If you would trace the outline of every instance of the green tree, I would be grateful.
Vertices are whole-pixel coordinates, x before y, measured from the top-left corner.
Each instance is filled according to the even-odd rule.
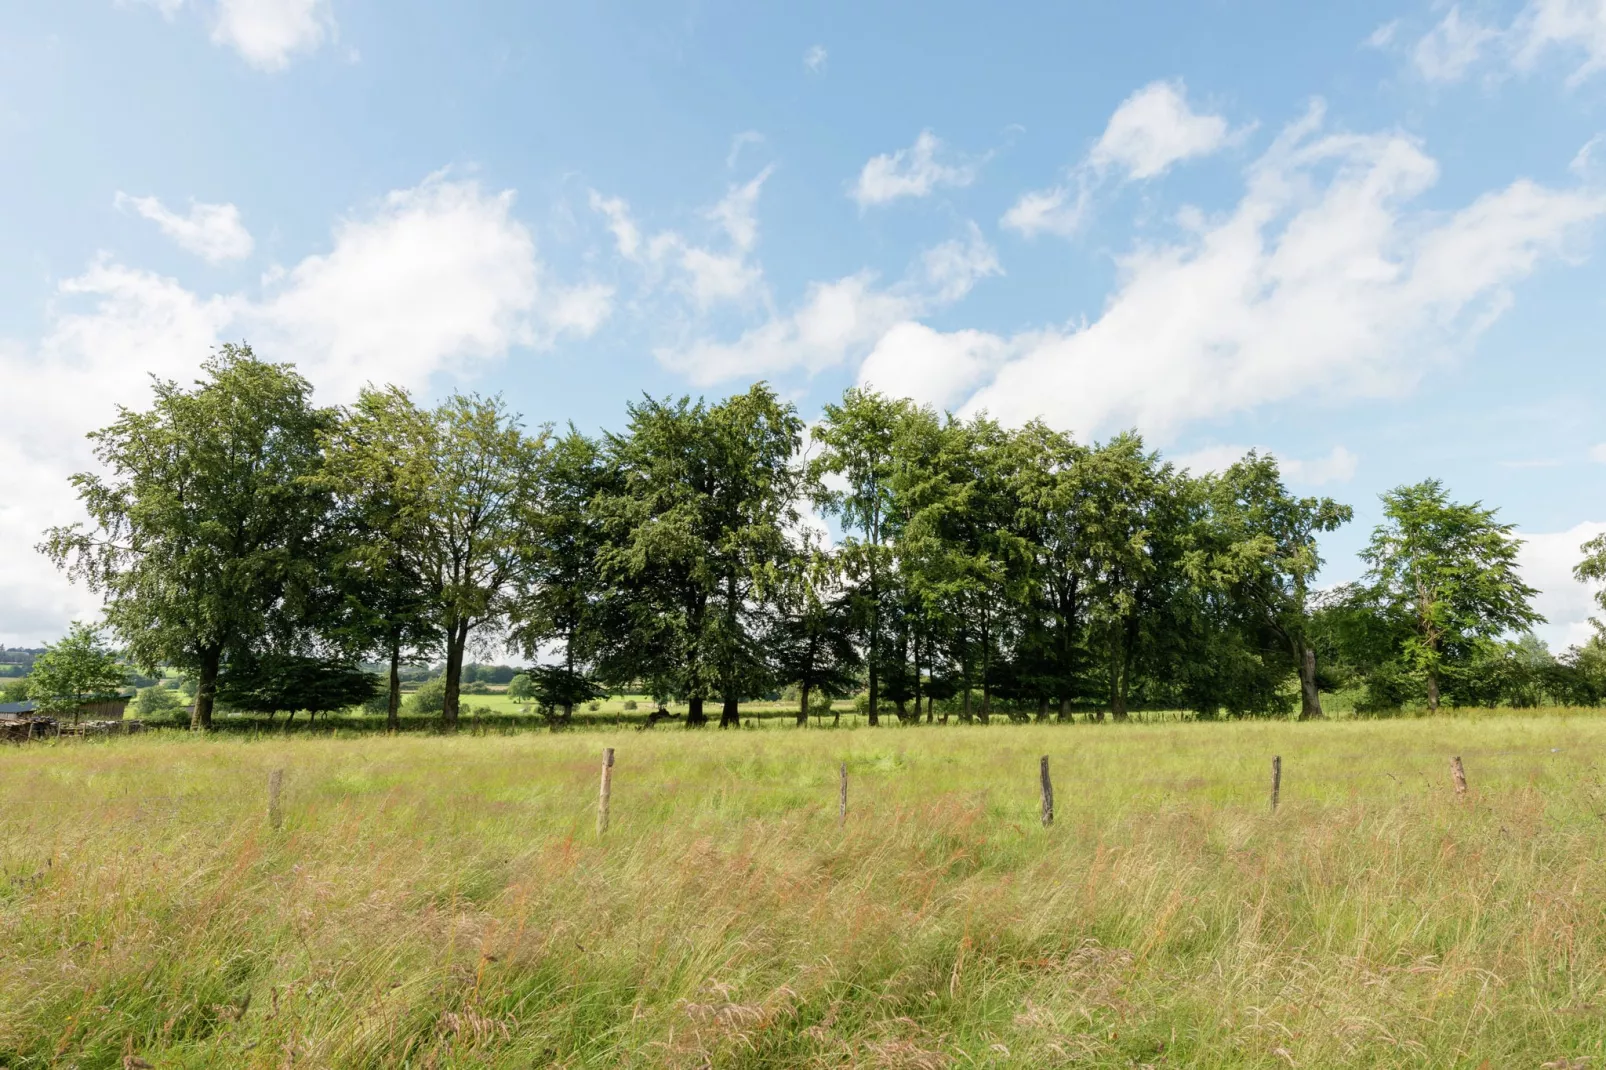
[[[324,630],[338,648],[355,657],[378,652],[389,664],[385,711],[389,729],[399,728],[401,666],[405,655],[423,656],[443,646],[436,610],[441,599],[423,574],[429,546],[425,538],[433,529],[431,512],[436,470],[433,448],[435,437],[430,415],[417,407],[407,393],[395,387],[367,388],[322,437],[326,461],[317,478],[335,497],[329,621]]]
[[[813,427],[812,437],[820,452],[810,462],[810,477],[816,503],[826,514],[838,517],[846,534],[841,551],[849,573],[860,580],[855,596],[863,616],[868,676],[868,724],[878,725],[884,579],[892,563],[891,536],[888,521],[892,505],[894,466],[894,441],[899,425],[913,408],[905,399],[890,399],[868,388],[849,388],[840,402],[826,405],[821,421]]]
[[[1425,677],[1428,709],[1436,711],[1440,703],[1441,679],[1447,668],[1471,656],[1476,641],[1543,622],[1529,604],[1536,591],[1521,581],[1516,565],[1520,541],[1512,534],[1513,526],[1496,521],[1497,510],[1451,502],[1440,480],[1429,480],[1383,493],[1384,522],[1377,527],[1362,557],[1370,567],[1367,578],[1376,601],[1408,626],[1403,652],[1407,663]]]
[[[1253,451],[1209,483],[1212,500],[1211,520],[1213,545],[1196,559],[1203,583],[1226,590],[1239,611],[1270,631],[1287,654],[1301,684],[1301,720],[1323,717],[1317,683],[1317,651],[1310,634],[1311,583],[1321,565],[1316,534],[1333,531],[1353,517],[1352,509],[1329,498],[1295,497],[1286,490],[1274,457]]]
[[[410,587],[394,602],[379,598],[390,635],[402,623],[406,632],[434,636],[427,644],[446,651],[440,714],[447,729],[456,728],[465,656],[472,635],[506,616],[512,593],[528,559],[524,543],[524,517],[537,494],[546,444],[545,432],[528,436],[499,398],[453,395],[429,412],[417,409],[405,396],[392,395],[376,408],[373,435],[351,451],[360,462],[346,491],[358,500],[369,494],[382,504],[376,514],[395,517],[396,539],[382,538],[377,561],[395,560]]]
[[[42,548],[58,565],[105,596],[105,620],[125,644],[134,663],[149,672],[162,663],[178,666],[196,677],[198,688],[191,726],[210,727],[218,672],[227,654],[246,651],[270,636],[284,637],[303,625],[310,594],[317,587],[327,494],[311,480],[320,466],[319,434],[330,424],[331,415],[310,405],[311,386],[288,365],[258,361],[248,346],[229,344],[203,364],[204,378],[188,391],[169,381],[154,382],[154,407],[142,413],[122,408],[115,423],[89,436],[109,474],[80,473],[71,480],[94,526],[52,528]]]
[[[72,711],[76,724],[83,704],[114,699],[126,682],[128,674],[115,653],[104,644],[99,629],[74,621],[66,637],[38,657],[27,680],[28,694],[41,712],[56,713]]]
[[[609,463],[598,442],[572,428],[554,443],[543,466],[539,498],[526,503],[522,520],[525,563],[511,601],[511,639],[531,659],[553,642],[561,645],[562,668],[567,677],[585,677],[602,649],[602,581],[597,557],[605,542],[604,523],[594,504],[599,496],[618,493],[617,469]],[[589,695],[590,689],[571,681],[550,694]],[[572,716],[575,699],[559,702],[565,719]]]
[[[378,689],[377,677],[352,664],[310,656],[287,654],[270,654],[231,660],[220,674],[217,691],[219,700],[234,708],[262,713],[288,712],[293,719],[295,712],[305,710],[311,719],[321,712],[330,712],[360,705],[374,696]]]
[[[778,679],[799,687],[798,727],[805,727],[811,708],[818,709],[820,695],[826,699],[851,693],[856,686],[861,660],[852,643],[850,601],[842,589],[834,556],[817,545],[815,540],[807,537],[787,569],[778,590],[778,614],[771,643]]]
[[[515,701],[529,701],[536,697],[530,673],[519,673],[510,680],[506,693],[509,698]]]
[[[791,464],[802,428],[793,410],[762,384],[716,406],[648,399],[631,407],[628,433],[608,436],[607,450],[619,482],[596,500],[607,541],[596,557],[608,583],[603,676],[620,684],[642,680],[659,696],[680,694],[688,703],[687,727],[706,724],[705,699],[717,693],[723,697],[722,726],[737,723],[739,698],[764,683],[770,668],[762,642],[763,607],[774,595],[778,568],[791,552],[787,532],[794,524],[799,475]]]

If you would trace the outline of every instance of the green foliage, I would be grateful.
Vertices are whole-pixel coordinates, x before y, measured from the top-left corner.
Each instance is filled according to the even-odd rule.
[[[107,473],[81,472],[71,480],[93,525],[52,528],[43,547],[56,563],[104,595],[106,621],[125,644],[134,663],[149,670],[164,663],[181,667],[199,679],[194,723],[204,728],[210,721],[216,675],[225,655],[246,653],[263,640],[288,637],[302,625],[321,575],[319,537],[329,498],[312,480],[321,463],[319,437],[333,415],[310,405],[311,386],[289,366],[258,361],[248,346],[228,344],[203,365],[204,378],[188,391],[171,381],[154,382],[154,405],[147,411],[120,410],[117,421],[89,436]]]
[[[535,697],[535,690],[530,673],[520,673],[511,678],[506,693],[509,698],[518,701],[529,701]]]
[[[0,684],[0,702],[9,704],[14,703],[21,703],[29,701],[29,685],[26,677],[9,680]]]
[[[1439,480],[1399,487],[1382,496],[1385,517],[1362,556],[1370,567],[1368,578],[1372,599],[1382,612],[1403,623],[1401,653],[1406,663],[1424,676],[1429,709],[1439,705],[1440,682],[1449,667],[1472,660],[1480,643],[1509,630],[1524,629],[1542,620],[1529,604],[1536,591],[1521,581],[1516,566],[1520,541],[1512,535],[1512,525],[1497,522],[1495,509],[1452,503]]]
[[[231,707],[252,712],[308,711],[315,714],[360,705],[374,696],[378,685],[377,678],[352,664],[301,655],[271,654],[229,662],[219,677],[217,698]]]
[[[75,712],[82,704],[116,698],[128,675],[115,653],[104,644],[99,629],[74,621],[67,636],[36,659],[27,682],[27,692],[40,711],[50,713]]]
[[[146,720],[156,720],[175,715],[186,707],[179,693],[160,684],[139,689],[128,709],[134,716]]]
[[[440,714],[444,708],[445,696],[445,680],[437,676],[424,682],[410,696],[407,703],[411,712],[421,715]]]

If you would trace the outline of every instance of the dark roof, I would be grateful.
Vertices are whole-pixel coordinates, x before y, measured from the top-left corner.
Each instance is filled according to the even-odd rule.
[[[26,714],[35,712],[37,706],[33,701],[18,703],[0,703],[0,715],[7,715]]]

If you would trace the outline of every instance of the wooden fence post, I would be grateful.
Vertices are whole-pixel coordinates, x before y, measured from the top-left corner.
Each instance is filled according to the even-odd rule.
[[[1451,759],[1451,770],[1457,796],[1464,796],[1467,791],[1467,782],[1461,757],[1457,756]]]
[[[1046,754],[1040,757],[1041,822],[1045,828],[1052,825],[1054,818],[1054,800],[1049,768],[1049,758]]]
[[[840,763],[839,776],[839,825],[845,825],[848,802],[848,777],[846,761]]]
[[[614,749],[610,747],[605,749],[600,786],[597,821],[597,830],[599,835],[606,833],[609,826],[609,817],[611,790],[612,769],[614,764]]]
[[[283,777],[283,769],[275,769],[269,772],[268,781],[268,818],[271,829],[279,830],[282,826],[281,796]]]
[[[1270,803],[1271,810],[1275,812],[1278,808],[1280,797],[1281,763],[1280,755],[1272,758],[1272,781]]]

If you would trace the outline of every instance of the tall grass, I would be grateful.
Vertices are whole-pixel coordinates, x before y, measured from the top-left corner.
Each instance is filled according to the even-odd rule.
[[[0,1067],[371,1067],[1522,1066],[1606,1056],[1606,791],[1596,759],[1606,748],[1606,720],[1555,715],[1374,722],[1113,725],[727,733],[674,730],[474,738],[198,739],[176,736],[0,750]],[[599,840],[594,822],[601,747],[617,747],[610,833]],[[1059,820],[1047,831],[1037,823],[1037,755],[1050,754]],[[266,776],[286,768],[284,828],[266,826]],[[850,816],[836,824],[837,761],[850,765]],[[1282,806],[1268,812],[1269,762],[1283,755]],[[1473,789],[1456,799],[1447,766],[1461,755]]]

